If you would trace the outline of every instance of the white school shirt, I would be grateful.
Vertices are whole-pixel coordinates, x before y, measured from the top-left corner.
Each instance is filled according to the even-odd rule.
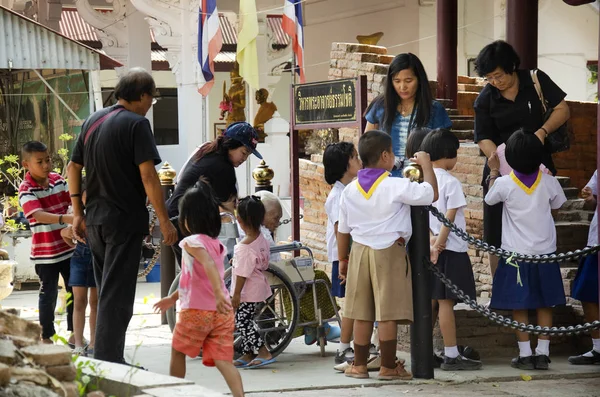
[[[485,202],[489,205],[494,205],[503,201],[502,228],[502,248],[508,251],[524,254],[535,255],[549,254],[556,251],[556,231],[554,221],[551,214],[551,209],[559,209],[566,200],[563,190],[556,178],[550,175],[539,172],[537,181],[529,189],[518,180],[512,171],[510,175],[499,177],[485,197]]]
[[[597,210],[594,210],[594,214],[589,228],[588,240],[587,244],[589,247],[598,245],[598,225]],[[596,196],[598,195],[597,186],[597,171],[595,171],[592,177],[586,186],[592,190],[592,194]]]
[[[425,182],[420,184],[404,178],[386,177],[372,191],[371,196],[367,199],[359,189],[357,179],[345,187],[340,199],[340,208],[338,226],[338,231],[342,233],[350,233],[353,241],[375,249],[384,249],[393,245],[395,241],[401,237],[407,242],[411,236],[412,232],[410,205],[428,205],[432,203],[434,194],[432,186]]]
[[[451,209],[457,209],[456,216],[454,222],[459,228],[466,231],[466,222],[464,214],[464,208],[467,204],[460,181],[445,170],[440,168],[434,168],[434,172],[436,176],[438,184],[438,191],[439,199],[432,205],[444,214]],[[467,252],[468,248],[468,243],[460,238],[454,233],[450,231],[446,244],[446,249],[455,252]],[[437,218],[430,213],[429,216],[430,224],[430,228],[434,235],[439,235],[442,225]]]
[[[335,230],[335,225],[339,220],[339,204],[341,195],[346,185],[345,185],[339,181],[336,181],[329,194],[325,203],[325,210],[328,218],[326,232],[326,236],[328,260],[331,263],[338,260],[338,248]]]

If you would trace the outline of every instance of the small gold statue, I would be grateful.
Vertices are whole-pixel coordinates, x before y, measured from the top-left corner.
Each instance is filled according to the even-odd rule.
[[[256,101],[260,106],[255,116],[253,127],[258,131],[259,142],[264,143],[265,139],[267,135],[264,130],[264,124],[272,118],[277,109],[276,105],[272,102],[267,102],[268,96],[269,95],[268,90],[262,88],[256,91],[255,96]]]
[[[220,119],[226,119],[226,127],[235,122],[246,121],[245,110],[245,97],[246,93],[245,88],[245,83],[239,72],[239,65],[236,61],[233,68],[230,73],[231,85],[227,93],[226,92],[226,82],[223,83],[223,100],[220,104],[221,114]]]
[[[357,40],[360,44],[373,45],[377,45],[377,44],[383,35],[384,35],[383,32],[377,32],[370,35],[357,35]]]

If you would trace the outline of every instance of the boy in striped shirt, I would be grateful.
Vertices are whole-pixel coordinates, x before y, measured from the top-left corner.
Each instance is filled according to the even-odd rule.
[[[72,223],[73,218],[67,211],[71,202],[66,181],[58,174],[52,171],[52,162],[46,145],[37,141],[29,141],[22,148],[22,163],[27,172],[24,179],[19,188],[19,201],[24,213],[30,224],[32,235],[31,261],[35,264],[35,269],[40,281],[39,304],[39,321],[42,328],[42,339],[44,343],[53,343],[51,339],[55,333],[54,322],[54,313],[57,299],[59,274],[64,278],[67,291],[72,292],[68,284],[70,273],[70,259],[73,253],[73,248],[66,244],[61,235],[61,230],[68,224]],[[73,304],[67,304],[67,322],[69,331],[73,331]]]

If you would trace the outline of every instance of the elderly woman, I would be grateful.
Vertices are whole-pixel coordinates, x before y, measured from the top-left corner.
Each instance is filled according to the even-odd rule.
[[[474,105],[475,115],[475,128],[474,137],[480,148],[488,159],[513,133],[521,128],[531,131],[544,143],[546,137],[557,129],[570,118],[569,108],[564,99],[566,95],[543,71],[537,70],[538,79],[545,99],[554,110],[548,120],[544,121],[542,106],[529,70],[519,69],[520,59],[512,46],[504,41],[499,40],[488,45],[481,50],[475,62],[476,72],[488,82],[477,98]],[[502,212],[502,203],[490,207],[484,203],[484,241],[496,247],[500,247],[502,232],[501,224]],[[484,196],[488,192],[490,174],[493,179],[499,176],[499,170],[490,171],[486,161],[484,168],[482,181]],[[550,152],[546,152],[543,163],[555,176],[556,170]],[[490,256],[490,267],[493,276],[498,265],[498,258]]]
[[[275,194],[267,191],[259,191],[255,195],[261,198],[262,203],[265,207],[265,216],[261,230],[263,234],[271,244],[272,246],[276,245],[274,238],[275,233],[280,223],[283,212],[280,200]],[[311,289],[309,287],[301,298],[299,304],[300,310],[299,323],[316,322],[314,310],[313,297]],[[321,309],[323,318],[331,318],[335,316],[335,310],[330,301],[328,292],[322,284],[317,285],[317,299],[318,305]],[[299,329],[295,332],[294,337],[305,335],[305,342],[308,346],[317,342],[317,336],[316,327],[306,327],[303,329]],[[340,331],[339,327],[326,324],[325,326],[327,338],[330,341],[338,340],[340,336]],[[331,288],[331,281],[325,272],[321,270],[315,270],[315,280],[320,279],[325,280],[329,289]],[[271,253],[271,262],[281,261],[281,257],[279,253]],[[240,237],[244,234],[239,227]]]

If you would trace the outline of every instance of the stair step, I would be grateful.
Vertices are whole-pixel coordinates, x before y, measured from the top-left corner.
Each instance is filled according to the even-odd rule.
[[[452,117],[453,116],[459,115],[459,113],[458,109],[446,109],[447,112],[451,119]]]
[[[590,222],[593,216],[593,212],[588,211],[574,210],[568,210],[566,211],[560,210],[557,215],[556,220],[558,222]]]
[[[567,200],[567,202],[565,202],[561,208],[561,210],[583,210],[584,208],[585,201],[583,199],[577,198],[575,199]]]
[[[470,115],[460,115],[456,114],[458,115],[450,115],[449,117],[453,122],[456,120],[474,120],[474,116]]]
[[[563,190],[568,200],[569,199],[573,199],[578,198],[579,193],[579,189],[575,187],[563,187]]]
[[[570,187],[570,177],[560,176],[556,176],[556,178],[561,186],[561,187],[565,188],[566,187]]]
[[[474,130],[459,130],[451,129],[451,130],[458,139],[462,141],[463,140],[468,140],[473,141],[474,139]]]
[[[459,75],[458,77],[457,75],[457,80],[458,84],[476,84],[477,82],[477,78],[475,77],[465,76]]]
[[[461,83],[457,84],[457,91],[462,92],[474,92],[479,93],[485,87],[480,85],[474,84],[459,84]]]
[[[452,129],[455,130],[473,130],[474,128],[474,120],[472,119],[464,119],[462,120],[453,120],[452,123]]]
[[[586,246],[589,229],[589,222],[578,221],[574,222],[564,221],[555,222],[557,235],[557,252],[561,253],[563,252],[574,251],[578,249],[582,249]]]

